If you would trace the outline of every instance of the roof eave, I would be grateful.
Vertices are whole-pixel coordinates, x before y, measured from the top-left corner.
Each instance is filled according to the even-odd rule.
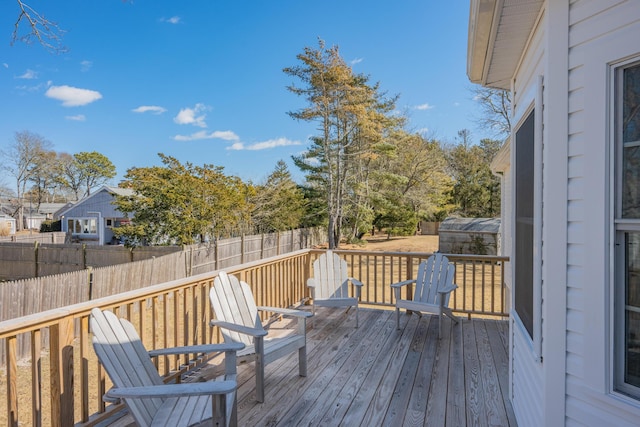
[[[468,35],[467,68],[467,74],[470,81],[477,84],[486,85],[489,67],[493,53],[494,45],[495,35],[499,21],[499,15],[502,5],[502,0],[470,0],[470,11]]]

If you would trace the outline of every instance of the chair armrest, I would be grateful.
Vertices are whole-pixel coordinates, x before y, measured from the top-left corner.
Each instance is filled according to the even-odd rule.
[[[363,283],[357,279],[350,277],[349,279],[353,285],[360,287],[364,286],[363,285]]]
[[[190,396],[220,394],[225,394],[235,391],[238,382],[226,380],[227,381],[215,381],[173,384],[167,384],[150,386],[134,387],[112,388],[104,395],[108,398],[163,398],[181,396]]]
[[[267,311],[280,314],[287,316],[291,316],[301,318],[306,318],[314,316],[312,313],[303,311],[283,308],[272,307],[262,306],[257,307],[258,310]]]
[[[393,288],[400,288],[403,286],[405,286],[416,282],[415,278],[410,280],[408,280],[396,283],[389,285]]]
[[[451,292],[458,288],[459,287],[455,284],[450,285],[452,286],[446,286],[441,289],[438,290],[438,293],[441,294],[446,294]]]
[[[188,346],[158,349],[148,351],[149,356],[152,357],[167,355],[178,354],[203,353],[209,353],[231,351],[238,351],[244,348],[244,343],[226,343],[224,344],[209,344]]]
[[[267,331],[263,329],[247,327],[245,326],[231,323],[217,320],[212,320],[210,323],[211,326],[217,326],[221,328],[231,330],[236,332],[241,333],[255,337],[262,337],[267,335]]]

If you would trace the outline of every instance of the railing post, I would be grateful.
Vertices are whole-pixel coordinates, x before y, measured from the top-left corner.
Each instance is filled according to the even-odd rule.
[[[8,425],[12,427],[16,427],[19,425],[18,420],[18,403],[17,380],[17,353],[16,348],[17,338],[13,336],[6,339],[7,373],[7,405]]]
[[[413,258],[410,254],[407,258],[406,263],[406,280],[410,280],[414,278],[413,267]],[[407,285],[406,290],[406,299],[408,300],[412,300],[413,294],[413,285],[412,283]]]
[[[52,427],[62,427],[74,425],[74,404],[73,381],[73,320],[70,318],[64,318],[57,324],[50,326],[50,339],[51,401],[51,423]]]
[[[31,357],[32,361],[31,365],[32,385],[32,426],[37,427],[42,427],[42,396],[41,392],[42,388],[41,353],[41,333],[39,329],[31,333]]]

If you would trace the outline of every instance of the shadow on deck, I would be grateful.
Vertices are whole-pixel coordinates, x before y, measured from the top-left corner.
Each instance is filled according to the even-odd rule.
[[[401,330],[396,330],[395,313],[391,311],[360,308],[360,329],[354,329],[355,315],[340,309],[319,309],[309,323],[308,337],[308,377],[298,377],[297,353],[267,365],[265,377],[265,403],[255,403],[255,382],[253,363],[239,366],[238,422],[240,426],[291,426],[304,425],[327,426],[371,426],[376,425],[401,426],[464,426],[468,425],[515,426],[516,422],[508,396],[507,322],[498,320],[461,319],[457,325],[443,318],[443,339],[438,340],[438,319],[434,316],[401,315]],[[200,374],[207,375],[206,367]]]

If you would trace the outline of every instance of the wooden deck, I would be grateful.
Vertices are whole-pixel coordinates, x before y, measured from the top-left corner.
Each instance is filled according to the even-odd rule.
[[[255,380],[252,363],[239,365],[238,422],[240,426],[478,426],[517,426],[508,395],[507,322],[498,320],[461,319],[457,325],[443,318],[443,338],[438,341],[438,319],[434,316],[401,315],[401,330],[396,330],[395,311],[360,308],[360,328],[355,329],[355,314],[341,309],[318,308],[316,316],[308,323],[307,345],[308,357],[308,377],[298,377],[297,353],[267,365],[265,377],[265,403],[255,403]],[[210,377],[219,369],[212,366],[199,371],[198,377]],[[277,322],[271,326],[277,328],[282,326]]]
[[[444,318],[442,339],[438,340],[438,319],[433,316],[401,315],[401,330],[396,329],[395,312],[387,310],[360,309],[360,328],[356,329],[354,311],[347,313],[341,309],[319,309],[308,326],[308,377],[299,377],[297,371],[297,353],[267,365],[265,383],[265,403],[256,403],[254,397],[255,379],[253,375],[253,364],[242,365],[239,369],[238,421],[240,426],[375,426],[423,426],[515,426],[516,422],[508,396],[507,321],[462,319],[457,325]]]

